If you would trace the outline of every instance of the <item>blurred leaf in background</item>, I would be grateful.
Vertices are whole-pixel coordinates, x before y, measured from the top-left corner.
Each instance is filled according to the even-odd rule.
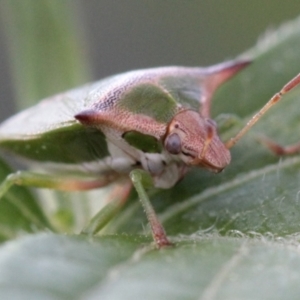
[[[87,65],[86,54],[87,47],[83,37],[82,25],[78,17],[77,6],[69,0],[64,1],[50,0],[37,1],[31,0],[16,0],[12,1],[2,1],[0,6],[1,10],[2,24],[6,34],[6,38],[14,83],[14,88],[19,109],[27,107],[35,103],[42,98],[75,86],[90,79],[89,69]]]

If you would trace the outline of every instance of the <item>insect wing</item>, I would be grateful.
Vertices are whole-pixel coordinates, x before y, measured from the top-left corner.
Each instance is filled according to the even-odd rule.
[[[86,128],[74,119],[75,114],[84,109],[86,96],[99,83],[95,83],[51,97],[42,101],[38,104],[12,117],[0,125],[0,146],[12,152],[29,159],[42,162],[50,162],[71,164],[92,161],[96,159],[100,159],[108,155],[105,137],[101,131],[91,128]]]

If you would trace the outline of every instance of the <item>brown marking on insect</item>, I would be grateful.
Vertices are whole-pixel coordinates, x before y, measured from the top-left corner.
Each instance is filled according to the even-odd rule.
[[[151,135],[159,139],[165,134],[166,130],[166,124],[162,123],[156,121],[151,117],[139,114],[132,114],[128,111],[120,109],[114,109],[114,110],[103,112],[98,112],[94,110],[87,110],[75,115],[74,117],[83,124],[90,126],[98,127],[104,126],[108,126],[113,129],[124,132],[135,130],[148,135]]]
[[[207,127],[207,135],[205,139],[203,148],[201,153],[199,157],[199,159],[204,159],[207,152],[210,144],[213,138],[214,134],[214,130],[212,126],[208,124]]]

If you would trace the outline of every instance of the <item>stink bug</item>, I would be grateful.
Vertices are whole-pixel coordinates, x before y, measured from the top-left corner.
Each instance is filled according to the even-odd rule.
[[[165,246],[170,244],[162,226],[157,218],[145,191],[147,187],[169,188],[176,184],[192,166],[199,167],[218,173],[228,165],[231,159],[229,150],[259,119],[270,107],[281,99],[282,95],[300,83],[300,74],[293,79],[262,108],[235,137],[224,143],[219,138],[216,125],[210,116],[210,107],[212,96],[218,86],[248,65],[249,61],[233,61],[206,68],[190,67],[164,67],[133,71],[118,75],[51,97],[5,121],[0,127],[0,147],[8,150],[33,162],[41,164],[48,170],[55,170],[55,173],[41,174],[24,171],[9,175],[0,187],[0,198],[14,184],[65,190],[85,190],[100,187],[127,177],[127,195],[129,191],[129,178],[136,189],[147,215],[157,247]],[[115,211],[115,204],[109,204],[104,209],[106,213],[99,214],[83,231],[94,234]],[[61,177],[57,175],[60,170],[75,171],[93,178],[89,180]],[[267,142],[270,148],[280,147],[271,142]],[[293,152],[299,150],[296,145]]]

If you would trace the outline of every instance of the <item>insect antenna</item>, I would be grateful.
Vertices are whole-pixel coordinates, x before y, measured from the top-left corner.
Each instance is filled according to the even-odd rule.
[[[284,94],[288,93],[291,90],[300,84],[300,73],[296,76],[290,81],[277,93],[256,113],[240,131],[237,135],[225,143],[225,146],[229,149],[233,147],[248,131],[271,107],[275,104],[280,101]]]

